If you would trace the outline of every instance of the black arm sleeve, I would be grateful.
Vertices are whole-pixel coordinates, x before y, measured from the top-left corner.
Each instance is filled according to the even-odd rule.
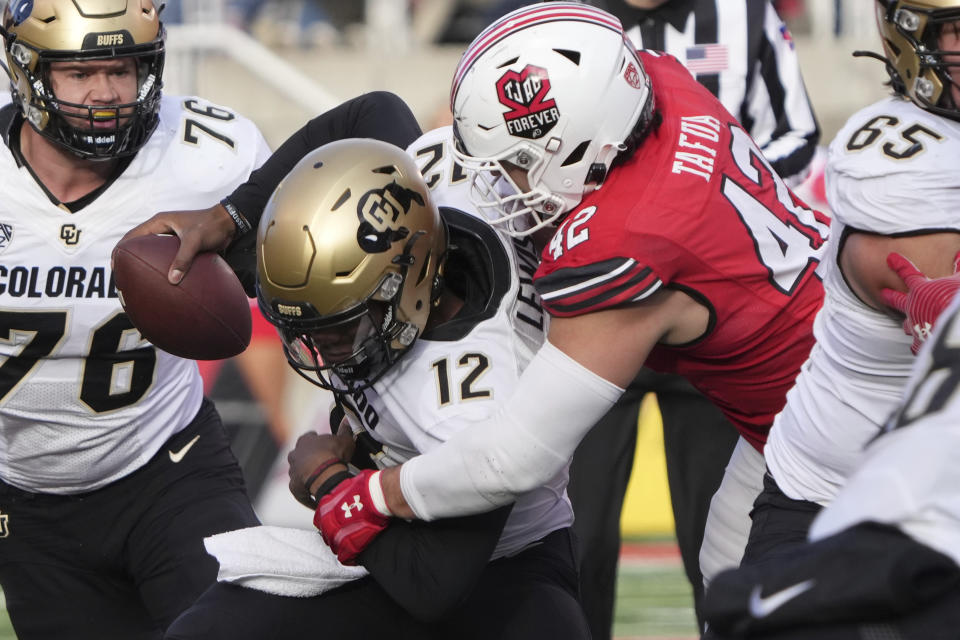
[[[396,520],[359,555],[360,562],[390,597],[417,619],[428,622],[437,620],[463,601],[471,592],[490,559],[513,505],[508,505],[490,512],[465,517],[442,519],[430,522]]]
[[[403,100],[394,94],[382,91],[365,94],[350,100],[312,119],[303,127],[288,138],[259,169],[255,170],[247,181],[235,189],[227,198],[247,219],[255,229],[262,215],[263,210],[274,189],[296,164],[300,160],[311,151],[327,143],[347,138],[373,138],[405,148],[420,136],[422,132],[412,112]]]
[[[236,273],[249,297],[255,297],[256,258],[255,253],[256,230],[266,204],[275,188],[298,162],[311,151],[327,143],[348,138],[374,138],[405,148],[419,137],[422,132],[412,112],[403,100],[394,94],[381,90],[356,97],[312,119],[303,127],[288,138],[247,181],[239,186],[225,199],[238,209],[252,225],[253,230],[235,239],[224,253],[224,257]]]

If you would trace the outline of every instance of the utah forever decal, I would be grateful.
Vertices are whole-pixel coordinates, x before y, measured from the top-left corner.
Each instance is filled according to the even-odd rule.
[[[512,135],[529,139],[539,139],[548,133],[556,124],[560,115],[554,99],[546,99],[551,86],[545,69],[528,64],[521,72],[507,71],[497,82],[497,87],[499,102],[511,110],[503,114],[508,132]]]

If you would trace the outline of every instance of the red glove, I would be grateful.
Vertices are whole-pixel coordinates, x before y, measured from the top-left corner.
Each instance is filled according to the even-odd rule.
[[[906,317],[903,324],[904,332],[914,338],[911,350],[915,355],[933,330],[936,319],[949,304],[960,287],[960,274],[955,260],[955,275],[933,279],[929,279],[922,273],[905,257],[897,253],[890,253],[887,258],[887,263],[903,281],[907,288],[907,294],[885,287],[880,294],[888,305],[904,313]]]
[[[328,493],[320,497],[313,524],[319,529],[324,540],[343,564],[355,564],[355,559],[389,523],[391,514],[386,504],[380,482],[380,471],[365,470],[357,475],[340,482]]]

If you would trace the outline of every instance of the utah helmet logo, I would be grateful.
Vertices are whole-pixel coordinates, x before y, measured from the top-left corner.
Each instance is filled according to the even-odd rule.
[[[546,69],[528,64],[521,72],[507,71],[497,82],[496,86],[500,103],[511,110],[503,114],[508,132],[512,135],[529,139],[538,139],[546,135],[556,124],[560,116],[559,111],[553,98],[547,99],[551,86]]]
[[[410,229],[399,224],[400,218],[408,212],[414,202],[420,206],[426,205],[423,196],[418,192],[402,186],[393,181],[382,189],[373,189],[364,194],[359,200],[357,207],[357,215],[361,222],[357,234],[358,243],[363,250],[369,253],[381,253],[387,251],[393,242],[406,238]]]
[[[624,73],[624,77],[627,83],[632,87],[639,90],[643,84],[640,74],[634,64],[632,62],[628,64]]]

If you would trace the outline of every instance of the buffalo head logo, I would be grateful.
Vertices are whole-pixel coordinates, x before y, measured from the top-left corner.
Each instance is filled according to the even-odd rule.
[[[399,185],[394,181],[380,189],[373,189],[364,194],[360,199],[357,206],[357,215],[361,222],[357,234],[358,243],[363,250],[369,253],[381,253],[387,251],[393,242],[403,239],[409,235],[409,229],[401,224],[401,217],[408,213],[413,203],[424,206],[425,202],[423,196],[418,192]]]

